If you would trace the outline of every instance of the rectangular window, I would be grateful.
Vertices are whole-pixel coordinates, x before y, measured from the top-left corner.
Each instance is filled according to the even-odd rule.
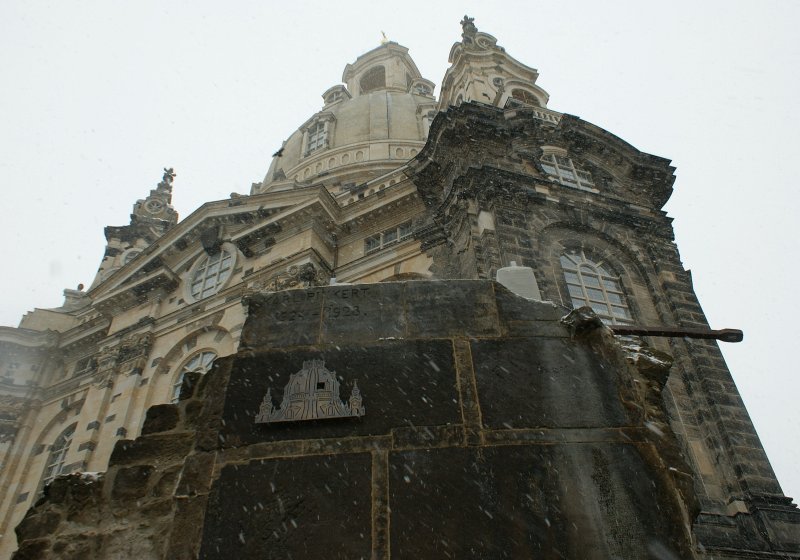
[[[77,376],[94,371],[96,368],[96,363],[93,357],[89,356],[78,361],[76,364],[73,375]]]
[[[404,240],[412,235],[411,222],[409,221],[369,237],[365,239],[365,253],[370,253],[397,242]]]
[[[308,154],[324,147],[327,135],[327,132],[325,128],[325,123],[319,122],[308,129],[307,136],[307,145],[306,154]]]
[[[383,238],[383,245],[387,245],[396,241],[398,237],[398,233],[396,229],[392,229],[394,230],[389,230],[384,233]]]
[[[370,237],[365,240],[365,251],[368,253],[380,249],[381,245],[380,235],[376,235]]]

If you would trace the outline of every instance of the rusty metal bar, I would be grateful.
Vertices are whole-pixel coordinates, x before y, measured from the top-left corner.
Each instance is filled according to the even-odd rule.
[[[734,343],[743,341],[743,331],[736,329],[723,329],[719,330],[703,329],[672,328],[668,327],[648,327],[615,325],[609,326],[615,335],[621,335],[657,336],[664,337],[683,337],[703,339],[714,339],[726,342]]]

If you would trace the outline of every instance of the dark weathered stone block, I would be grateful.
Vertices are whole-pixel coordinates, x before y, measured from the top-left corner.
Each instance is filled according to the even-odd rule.
[[[113,498],[119,500],[129,500],[139,498],[147,493],[149,480],[156,469],[152,466],[148,465],[137,465],[130,467],[119,469],[114,478],[112,493]]]
[[[255,319],[246,322],[242,331],[241,346],[250,348],[314,344],[318,341],[323,307],[323,289],[315,288],[312,289],[291,290],[269,294],[252,296],[248,306],[248,315]]]
[[[245,465],[231,465],[224,468],[210,495],[208,506],[213,515],[206,515],[200,559],[258,558],[271,559],[300,558],[371,558],[371,458],[369,454],[355,454],[255,461]]]
[[[117,442],[109,462],[109,466],[121,465],[146,464],[152,463],[156,459],[162,464],[174,461],[182,461],[192,447],[194,435],[189,433],[166,434],[168,435],[154,434],[141,437],[136,440],[121,440]]]
[[[58,513],[45,511],[37,514],[26,516],[18,526],[17,531],[18,534],[28,539],[34,539],[48,536],[54,531],[61,521],[61,517]]]
[[[324,293],[322,328],[322,339],[330,343],[341,342],[362,343],[381,339],[404,338],[406,331],[406,317],[398,303],[404,300],[406,283],[387,283],[367,285],[337,286],[327,289]]]
[[[616,371],[612,366],[603,363],[585,347],[563,339],[531,338],[522,343],[518,340],[476,341],[471,344],[475,366],[479,400],[485,426],[492,428],[579,427],[623,426],[629,422],[619,397]]]
[[[51,545],[51,541],[46,538],[41,538],[22,541],[21,540],[19,548],[13,557],[13,560],[40,560],[45,557]],[[19,535],[18,538],[22,539]]]
[[[394,427],[455,424],[460,422],[451,341],[387,341],[375,346],[347,346],[264,352],[253,357],[238,359],[231,372],[220,435],[220,444],[225,447],[237,446],[264,441],[329,438],[333,437],[386,434]],[[347,418],[267,424],[255,424],[255,418],[267,389],[271,388],[274,406],[280,406],[284,389],[291,375],[300,371],[304,360],[324,359],[326,368],[337,373],[343,381],[340,396],[344,401],[349,397],[352,384],[357,379],[367,414],[360,418]]]
[[[145,420],[142,429],[142,435],[168,431],[177,427],[179,420],[179,414],[178,407],[173,404],[161,404],[150,407],[147,411]]]
[[[208,504],[208,496],[199,496],[191,498],[175,500],[175,513],[169,536],[169,540],[165,557],[175,560],[197,560],[201,544],[203,532],[204,518],[209,519],[206,515]],[[217,521],[222,521],[218,516],[212,513],[213,518]]]
[[[179,496],[191,496],[200,493],[204,493],[209,490],[211,482],[211,473],[214,463],[214,457],[212,454],[204,453],[189,456],[184,463],[176,493]]]
[[[407,284],[405,292],[406,319],[408,326],[408,337],[413,338],[461,336],[498,336],[500,332],[494,294],[491,283],[466,280],[455,280],[442,284],[431,282],[411,282]]]
[[[579,560],[617,558],[690,558],[690,544],[669,507],[653,507],[664,502],[653,480],[653,468],[645,463],[632,445],[600,444],[570,444],[561,446],[496,447],[479,450],[464,448],[399,452],[390,454],[391,551],[394,558],[565,558]]]
[[[151,495],[156,497],[171,496],[176,488],[178,477],[182,469],[182,465],[174,465],[161,472],[158,476],[157,480],[153,486]]]

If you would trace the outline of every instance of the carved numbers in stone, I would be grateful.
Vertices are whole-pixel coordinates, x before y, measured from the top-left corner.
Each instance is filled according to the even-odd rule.
[[[255,423],[269,423],[365,416],[365,412],[360,391],[355,380],[348,403],[343,402],[340,398],[340,384],[334,372],[326,369],[323,360],[304,361],[301,370],[291,375],[289,381],[284,389],[284,396],[279,408],[274,407],[271,395],[271,389],[268,389],[255,418]]]

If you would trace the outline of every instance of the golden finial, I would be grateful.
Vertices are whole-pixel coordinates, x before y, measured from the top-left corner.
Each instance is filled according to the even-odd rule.
[[[385,32],[381,31],[382,37],[382,38],[380,41],[381,45],[384,45],[388,43],[389,41],[389,40],[386,35]]]

